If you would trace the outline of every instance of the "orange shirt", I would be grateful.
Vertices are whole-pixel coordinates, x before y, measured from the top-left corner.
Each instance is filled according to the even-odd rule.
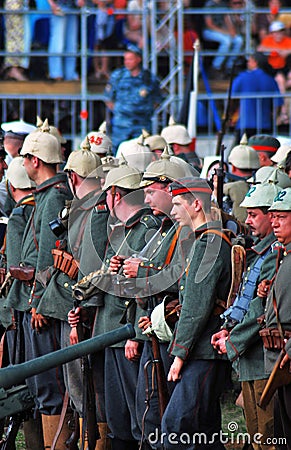
[[[262,40],[261,45],[270,48],[271,53],[270,54],[268,58],[268,61],[271,66],[275,69],[280,69],[286,66],[286,62],[285,58],[279,55],[276,51],[276,49],[281,50],[290,50],[290,54],[291,52],[291,38],[284,36],[281,42],[278,42],[274,41],[273,35],[269,34]]]

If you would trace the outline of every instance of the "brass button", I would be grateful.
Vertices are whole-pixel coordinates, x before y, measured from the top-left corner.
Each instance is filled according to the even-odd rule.
[[[180,287],[180,290],[184,290],[184,286],[182,284]]]
[[[152,267],[155,265],[152,263],[150,263],[149,266]]]
[[[143,267],[144,266],[144,262],[141,262],[140,265],[141,266]]]
[[[168,234],[165,232],[163,232],[162,235],[164,237]]]
[[[161,270],[163,268],[160,266],[158,266],[158,270]]]
[[[64,285],[65,288],[68,288],[69,287],[69,283],[67,282],[65,282]]]

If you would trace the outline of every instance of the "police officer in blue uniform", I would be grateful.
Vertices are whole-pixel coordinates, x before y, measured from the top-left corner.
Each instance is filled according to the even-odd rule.
[[[162,99],[162,95],[157,78],[147,70],[141,68],[141,50],[133,44],[129,44],[124,54],[124,67],[116,70],[112,73],[109,81],[105,88],[105,95],[107,107],[113,112],[112,127],[112,134],[113,152],[115,153],[120,142],[139,136],[142,129],[151,130],[151,120],[155,106],[160,103]]]

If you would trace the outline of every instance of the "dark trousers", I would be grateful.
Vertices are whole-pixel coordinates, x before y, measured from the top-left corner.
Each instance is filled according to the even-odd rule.
[[[275,395],[274,403],[275,403],[274,407],[277,414],[275,417],[274,428],[276,438],[280,440],[277,445],[279,449],[287,448],[289,450],[291,449],[291,384],[283,386],[278,389],[277,395]],[[286,444],[284,445],[281,438],[286,438]]]
[[[153,357],[151,341],[146,341],[144,344],[143,351],[141,357],[137,386],[136,397],[136,405],[137,417],[140,429],[143,431],[144,437],[144,441],[148,439],[149,434],[155,433],[157,429],[160,435],[161,422],[159,408],[159,404],[156,377],[152,377],[153,366],[152,362],[154,357]],[[172,361],[167,351],[168,343],[160,343],[159,348],[160,348],[161,358],[166,378]],[[174,387],[174,383],[169,383],[168,381],[167,385],[169,397]],[[159,446],[152,445],[151,448],[159,448]],[[148,399],[146,399],[146,390],[148,390]]]
[[[219,435],[221,428],[221,420],[220,397],[229,378],[230,365],[227,361],[211,360],[190,360],[183,368],[181,380],[176,383],[167,408],[162,419],[162,438],[165,449],[181,450],[198,448],[220,450],[225,448],[219,439]]]
[[[56,415],[60,414],[62,409],[65,390],[62,367],[61,365],[57,367],[36,375],[27,379],[26,382],[31,392],[35,397],[36,405],[41,414],[50,415]],[[25,344],[25,357],[26,361],[39,357],[60,349],[60,321],[52,318],[48,327],[39,332],[31,328],[31,314],[26,312],[23,319],[23,325]]]
[[[107,422],[114,438],[119,439],[123,441],[140,440],[141,434],[137,423],[135,403],[135,397],[139,365],[139,361],[132,362],[126,359],[124,347],[120,348],[107,347],[105,351],[105,409]]]

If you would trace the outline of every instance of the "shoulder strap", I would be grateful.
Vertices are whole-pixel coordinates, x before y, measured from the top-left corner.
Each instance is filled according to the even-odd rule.
[[[201,236],[205,235],[206,234],[214,234],[219,236],[230,246],[232,246],[232,244],[229,238],[226,234],[225,232],[219,230],[213,229],[209,229],[204,232],[203,232]]]
[[[177,242],[179,236],[181,231],[181,227],[179,226],[175,232],[175,233],[170,246],[167,254],[166,257],[164,264],[165,266],[169,264],[172,258]]]

